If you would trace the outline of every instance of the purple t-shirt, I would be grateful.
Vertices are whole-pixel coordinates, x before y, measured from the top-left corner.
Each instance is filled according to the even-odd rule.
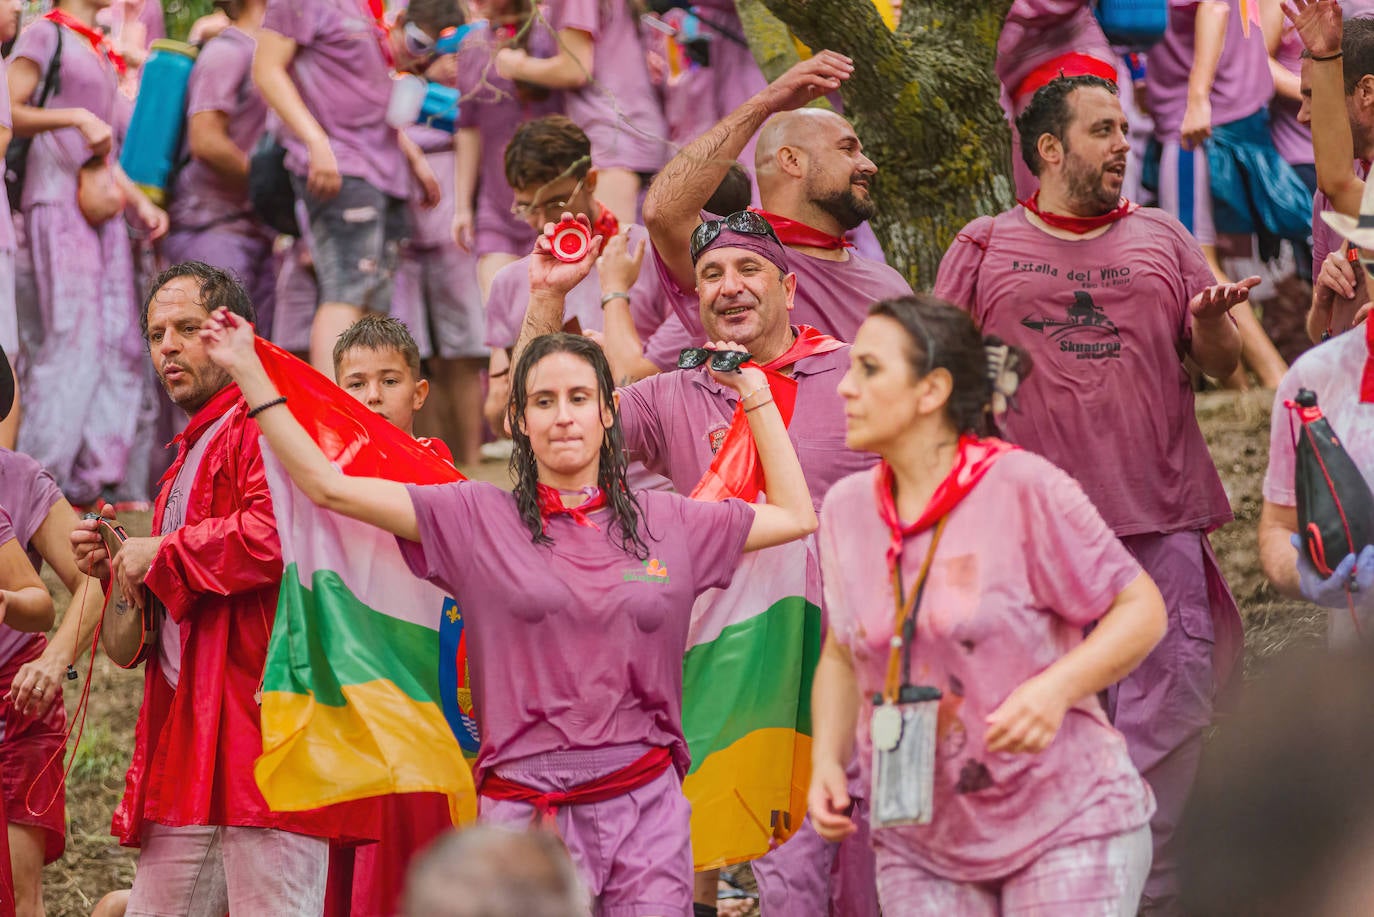
[[[941,263],[934,294],[969,311],[982,330],[1029,351],[1035,366],[1002,422],[1010,439],[1042,455],[1073,475],[1117,535],[1209,530],[1232,519],[1227,498],[1196,421],[1192,386],[1181,359],[1191,345],[1190,299],[1215,281],[1197,244],[1174,218],[1156,208],[1144,208],[1116,222],[1100,237],[1074,241],[1056,238],[1030,224],[1020,206],[995,217],[980,217],[962,230]]]
[[[1270,133],[1276,149],[1289,164],[1310,164],[1314,162],[1311,128],[1296,121],[1301,106],[1299,101],[1280,97],[1276,94],[1270,104]],[[1304,46],[1292,23],[1285,19],[1279,44],[1275,56],[1275,61],[1296,76],[1300,74],[1302,53]]]
[[[620,415],[627,453],[651,470],[669,478],[678,492],[690,493],[709,467],[730,426],[738,396],[735,391],[717,382],[707,371],[699,370],[671,370],[620,389]],[[871,466],[876,459],[870,454],[851,451],[845,444],[844,404],[836,389],[849,364],[849,346],[839,349],[799,360],[791,370],[798,383],[794,412],[788,430],[817,509],[834,482],[847,475]]]
[[[964,882],[1001,878],[1024,867],[1047,850],[1079,840],[1122,833],[1145,825],[1154,809],[1152,793],[1131,763],[1123,737],[1109,724],[1096,695],[1074,703],[1049,747],[1039,754],[990,753],[985,747],[986,719],[1015,689],[1083,642],[1083,628],[1101,617],[1140,570],[1071,478],[1038,456],[1018,451],[1003,457],[951,513],[932,563],[918,615],[910,681],[942,689],[935,759],[934,818],[929,825],[886,829],[920,866],[944,878]],[[884,689],[894,615],[892,587],[886,560],[890,532],[877,513],[873,471],[840,480],[825,502],[819,536],[826,606],[832,636],[851,651],[861,698]],[[904,581],[910,589],[930,545],[932,529],[905,540],[901,561]],[[856,738],[865,781],[871,768],[870,703],[861,702]]]
[[[787,253],[788,267],[797,277],[794,307],[789,317],[790,323],[810,326],[846,342],[852,341],[871,304],[879,300],[911,295],[911,287],[897,271],[885,263],[862,257],[850,250],[847,261],[831,261],[789,249]],[[704,340],[705,334],[700,315],[700,301],[695,289],[683,289],[670,274],[654,249],[651,254],[655,273],[673,310],[691,335]]]
[[[242,151],[249,154],[265,130],[267,107],[251,78],[251,68],[255,45],[255,39],[232,25],[202,49],[191,72],[187,94],[187,118],[205,112],[220,112],[228,116],[228,138]],[[173,229],[195,227],[222,220],[234,214],[252,215],[246,189],[233,187],[200,160],[192,158],[178,175],[169,212]]]
[[[117,138],[121,136],[131,110],[129,102],[118,93],[118,76],[113,66],[102,56],[97,56],[86,39],[67,29],[62,36],[61,79],[48,98],[45,108],[84,108],[112,127]],[[29,150],[22,204],[24,210],[37,203],[60,203],[75,206],[78,174],[81,166],[90,158],[89,148],[78,128],[70,127],[38,134]],[[35,101],[55,50],[59,26],[46,19],[34,22],[22,31],[11,54],[11,59],[24,58],[36,64],[41,73],[31,101]],[[118,156],[117,141],[111,159]]]
[[[14,252],[15,246],[14,232],[8,200],[8,195],[0,195],[0,252]],[[12,114],[7,81],[7,69],[4,59],[0,57],[0,127],[12,131]]]
[[[43,559],[30,543],[52,509],[63,497],[51,474],[28,455],[0,448],[0,505],[3,509],[6,528],[0,532],[0,544],[12,537],[18,539],[36,570],[41,570]],[[5,624],[0,624],[0,667],[33,639],[34,634],[17,631]]]
[[[582,89],[565,93],[566,114],[584,130],[591,142],[593,163],[600,168],[622,168],[645,173],[655,173],[667,162],[667,126],[650,80],[637,20],[624,0],[561,0],[550,5],[548,16],[552,29],[576,29],[590,34],[595,48],[591,79]]]
[[[478,187],[474,204],[474,234],[483,238],[476,240],[477,254],[509,250],[498,242],[487,242],[492,234],[510,240],[510,249],[528,252],[536,234],[526,223],[512,215],[513,193],[505,177],[503,153],[519,124],[544,116],[563,112],[562,92],[550,91],[544,99],[523,98],[513,82],[499,75],[494,66],[495,40],[488,24],[480,23],[464,39],[457,56],[458,73],[457,86],[461,93],[458,127],[477,129],[481,142],[481,155],[478,171]],[[557,54],[557,38],[540,16],[531,21],[526,50],[534,58],[548,58]]]
[[[520,758],[547,752],[639,743],[671,747],[679,775],[690,765],[681,722],[683,660],[693,602],[704,590],[730,584],[755,515],[743,501],[701,502],[662,492],[638,493],[649,557],[644,562],[623,552],[609,509],[590,514],[600,529],[579,526],[567,515],[550,518],[545,529],[553,544],[534,545],[511,494],[486,483],[461,482],[447,485],[408,487],[418,521],[420,542],[397,539],[410,568],[456,598],[465,615],[474,706],[483,731],[475,777]]]
[[[679,349],[701,340],[700,336],[688,337],[679,324],[667,322],[671,315],[655,274],[643,268],[631,290],[631,309],[636,329],[645,346],[646,357],[662,369],[675,365]],[[486,346],[493,348],[513,347],[518,338],[529,300],[529,256],[503,267],[494,277],[487,300]],[[597,270],[594,266],[588,275],[567,296],[565,302],[565,320],[577,319],[583,331],[601,331],[604,327],[604,313],[600,302],[602,294]],[[628,228],[631,250],[642,239],[647,241],[647,230],[635,223]],[[678,349],[654,341],[655,334],[661,329],[672,338]]]
[[[1232,1],[1223,46],[1210,96],[1213,125],[1227,124],[1249,116],[1267,105],[1273,93],[1273,79],[1268,67],[1268,55],[1261,28],[1252,21],[1248,39],[1244,35],[1239,4]],[[1177,140],[1186,107],[1188,81],[1194,59],[1196,13],[1201,0],[1169,0],[1169,25],[1163,38],[1149,50],[1146,95],[1155,125],[1156,136],[1162,140]]]
[[[1331,211],[1335,209],[1328,197],[1319,189],[1314,196],[1312,217],[1313,261],[1313,277],[1317,276],[1326,257],[1332,252],[1340,250],[1345,240],[1337,231],[1331,228],[1321,216],[1322,212]],[[1369,173],[1369,164],[1363,160],[1355,159],[1352,167],[1355,174],[1363,180]]]
[[[392,86],[389,66],[381,50],[382,37],[362,0],[269,0],[262,26],[297,42],[297,50],[289,70],[303,101],[327,135],[341,174],[361,178],[392,197],[405,198],[410,195],[411,179],[395,130],[387,125],[383,116],[389,103]],[[305,145],[284,125],[278,135],[287,151],[287,168],[304,177],[309,170]]]

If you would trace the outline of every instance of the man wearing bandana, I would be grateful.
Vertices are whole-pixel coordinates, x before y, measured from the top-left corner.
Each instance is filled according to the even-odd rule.
[[[795,385],[795,403],[788,429],[817,508],[832,484],[851,473],[872,467],[874,456],[850,451],[845,444],[844,404],[836,388],[849,363],[849,346],[810,326],[791,324],[801,282],[791,270],[792,253],[779,241],[768,220],[754,211],[743,211],[698,225],[685,245],[699,303],[698,322],[705,328],[701,340],[738,342],[749,350],[755,362],[776,374],[771,383],[776,398],[781,386]],[[739,396],[697,367],[655,374],[617,391],[627,454],[654,472],[668,477],[679,492],[700,494],[708,482],[738,482],[740,446],[748,437]],[[823,842],[807,824],[775,852],[754,862],[764,913],[877,915],[876,882],[866,831],[837,845]],[[516,357],[524,343],[562,326],[565,294],[534,278]],[[866,823],[866,789],[852,784],[849,792],[857,799],[855,821]],[[808,584],[818,583],[819,567],[814,550],[809,548],[804,576]],[[714,912],[702,899],[714,900],[715,888],[698,891],[698,914]],[[607,326],[617,319],[610,310],[627,307],[608,303]],[[731,492],[752,500],[759,490]]]
[[[1169,607],[1169,632],[1142,665],[1108,692],[1108,714],[1126,738],[1133,760],[1156,794],[1158,809],[1152,821],[1154,859],[1141,913],[1176,914],[1177,888],[1174,830],[1196,773],[1204,729],[1211,721],[1214,695],[1230,673],[1241,648],[1240,620],[1233,599],[1219,571],[1205,534],[1233,518],[1197,423],[1185,356],[1216,378],[1232,373],[1240,358],[1241,338],[1228,311],[1245,300],[1259,277],[1217,286],[1198,245],[1175,219],[1157,208],[1142,209],[1120,197],[1129,147],[1126,122],[1113,84],[1095,75],[1055,78],[1038,90],[1018,119],[1022,157],[1040,180],[1040,191],[1009,212],[972,221],[957,237],[940,266],[934,293],[970,312],[983,330],[1029,352],[1036,368],[1003,420],[1005,437],[1050,459],[1075,477],[1113,530],[1158,585]]]
[[[693,265],[688,256],[688,241],[706,203],[756,132],[755,171],[762,214],[787,249],[789,268],[797,277],[794,321],[846,341],[851,339],[872,301],[911,294],[910,286],[894,268],[851,252],[843,234],[865,223],[877,211],[868,188],[878,167],[862,153],[862,144],[849,123],[835,112],[802,107],[821,95],[835,91],[854,72],[850,59],[831,51],[823,51],[786,72],[681,151],[657,176],[644,202],[643,215],[653,244],[655,269],[679,319],[698,340],[703,330],[698,314]]]

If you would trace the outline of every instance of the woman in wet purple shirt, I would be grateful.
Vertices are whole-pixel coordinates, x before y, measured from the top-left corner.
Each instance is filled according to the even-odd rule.
[[[728,585],[743,553],[802,538],[817,525],[803,475],[761,371],[752,367],[715,376],[742,395],[768,483],[770,504],[752,505],[733,499],[711,504],[660,491],[629,492],[609,366],[598,346],[580,336],[560,334],[537,337],[516,362],[510,413],[518,481],[514,494],[477,481],[425,487],[342,475],[331,465],[288,411],[274,407],[279,395],[255,356],[251,326],[221,311],[203,332],[212,358],[230,372],[258,413],[258,424],[297,485],[317,504],[394,532],[413,571],[449,591],[465,611],[474,704],[484,732],[475,770],[483,819],[525,826],[540,815],[554,820],[602,914],[690,914],[693,905],[689,810],[679,784],[690,763],[681,723],[683,659],[693,601],[703,590]],[[559,269],[541,238],[539,256],[551,275]]]
[[[813,684],[814,737],[810,813],[819,834],[834,841],[852,832],[844,765],[856,740],[865,779],[870,778],[875,745],[901,737],[884,735],[875,693],[890,701],[906,683],[939,689],[932,770],[933,812],[928,824],[880,827],[884,793],[870,797],[880,900],[886,912],[908,915],[1134,914],[1149,870],[1152,794],[1130,761],[1124,739],[1108,722],[1096,694],[1136,666],[1163,633],[1167,622],[1160,593],[1114,536],[1074,481],[1047,461],[997,440],[981,438],[991,395],[984,341],[966,314],[929,296],[877,302],[856,337],[842,384],[849,447],[879,453],[880,465],[837,482],[825,500],[819,541],[830,630]]]

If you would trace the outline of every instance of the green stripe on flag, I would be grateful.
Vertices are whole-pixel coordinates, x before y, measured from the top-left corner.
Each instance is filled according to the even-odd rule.
[[[790,596],[776,601],[766,611],[724,628],[715,640],[689,648],[684,660],[684,685],[683,724],[692,760],[692,773],[712,754],[724,749],[755,730],[770,728],[787,728],[811,735],[811,687],[820,651],[820,609],[801,596]]]
[[[350,591],[338,574],[331,571],[316,571],[311,588],[302,583],[296,563],[285,569],[264,677],[263,690],[313,695],[317,703],[341,708],[347,704],[341,687],[384,679],[392,682],[408,697],[421,703],[439,703],[437,631],[387,615],[368,606]]]

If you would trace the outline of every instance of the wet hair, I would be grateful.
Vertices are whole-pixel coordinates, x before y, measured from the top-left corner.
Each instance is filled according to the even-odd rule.
[[[400,912],[403,917],[563,917],[587,913],[587,896],[565,844],[552,832],[514,829],[490,824],[478,824],[440,836],[417,857],[408,871]]]
[[[702,209],[709,213],[723,217],[747,209],[751,203],[752,185],[748,172],[737,162],[732,162],[724,177]]]
[[[886,317],[901,325],[907,337],[907,353],[914,378],[918,379],[937,369],[945,369],[952,377],[952,387],[944,412],[960,434],[992,435],[995,431],[990,409],[993,392],[986,347],[1003,345],[1002,340],[994,336],[983,337],[967,312],[933,296],[918,293],[913,295],[880,301],[869,307],[868,315]],[[1030,356],[1018,348],[1013,348],[1019,360],[1019,374],[1023,378],[1031,372]]]
[[[626,484],[626,463],[623,434],[613,397],[614,386],[609,365],[601,347],[587,337],[555,332],[535,338],[523,351],[513,371],[508,411],[513,445],[509,468],[516,482],[514,492],[521,517],[531,532],[534,544],[549,544],[552,540],[545,534],[537,494],[538,470],[531,442],[519,423],[527,407],[527,381],[535,366],[546,356],[567,352],[584,360],[593,368],[603,409],[611,412],[613,424],[605,429],[599,455],[598,486],[602,489],[619,531],[621,546],[625,553],[642,560],[648,558],[648,548],[640,533],[642,513],[637,500]]]
[[[573,121],[562,115],[550,115],[525,122],[518,127],[505,149],[504,166],[507,182],[515,190],[541,186],[564,177],[571,177],[579,180],[586,176],[591,166],[591,146],[588,137]]]
[[[436,37],[446,28],[456,28],[464,24],[466,20],[461,5],[455,0],[410,0],[405,9],[404,15],[407,21],[413,22],[428,34]]]
[[[170,281],[184,277],[194,277],[199,283],[199,297],[201,305],[209,315],[222,307],[252,323],[256,321],[256,313],[251,300],[241,283],[230,273],[200,261],[187,261],[172,266],[160,273],[151,284],[143,302],[140,318],[140,325],[143,336],[147,338],[149,328],[148,311],[157,292]]]
[[[346,353],[355,349],[366,349],[378,351],[393,350],[400,353],[416,379],[420,378],[420,356],[418,346],[405,324],[389,315],[369,312],[345,330],[337,339],[332,352],[333,365],[336,377]]]
[[[1119,94],[1116,84],[1099,76],[1084,74],[1057,77],[1036,91],[1029,104],[1016,119],[1022,158],[1032,173],[1039,176],[1043,163],[1038,150],[1038,141],[1042,135],[1049,134],[1063,142],[1075,115],[1069,103],[1069,97],[1077,90],[1090,88],[1103,89],[1114,95]]]

